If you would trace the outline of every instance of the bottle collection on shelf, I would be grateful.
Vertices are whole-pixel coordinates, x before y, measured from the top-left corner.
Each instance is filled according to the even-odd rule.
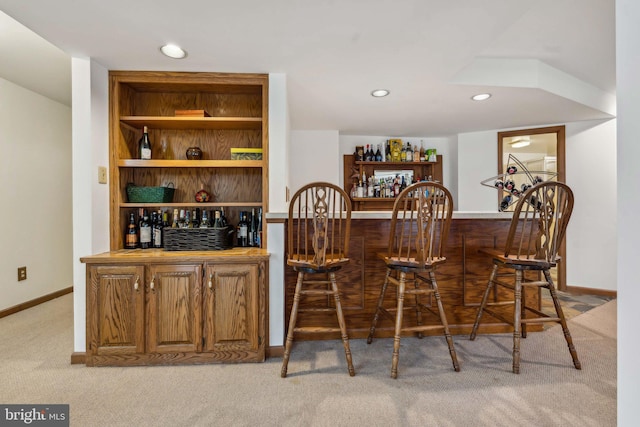
[[[201,229],[214,228],[225,228],[230,227],[224,214],[224,209],[210,211],[197,208],[191,211],[187,209],[174,209],[172,219],[169,223],[169,212],[165,210],[152,211],[150,216],[147,209],[139,208],[136,218],[136,212],[129,212],[129,223],[125,232],[124,249],[135,249],[164,248],[163,232],[164,228],[197,228]],[[248,211],[241,211],[236,229],[237,247],[261,247],[262,235],[262,208],[253,208],[250,215]]]
[[[366,148],[362,146],[357,146],[354,155],[355,161],[380,162],[437,162],[437,149],[425,149],[422,140],[419,150],[417,145],[412,145],[408,140],[405,146],[400,139],[391,139],[386,141],[384,152],[381,149],[383,144],[377,144],[377,148],[375,152],[373,150],[373,144],[367,144]]]
[[[398,174],[394,177],[377,178],[373,176],[366,177],[366,174],[363,170],[362,178],[358,182],[353,184],[350,195],[352,199],[361,198],[395,198],[407,187],[414,183],[413,174],[406,174],[402,175]],[[432,176],[425,176],[423,181],[433,181]],[[419,182],[421,178],[417,178],[415,182]]]

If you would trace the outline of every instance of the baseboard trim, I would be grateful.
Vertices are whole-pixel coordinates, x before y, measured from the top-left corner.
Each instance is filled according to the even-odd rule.
[[[71,364],[85,364],[86,358],[86,353],[84,352],[75,352],[71,354]]]
[[[266,348],[266,356],[267,358],[274,357],[283,357],[284,353],[284,346],[270,346]]]
[[[571,294],[580,295],[585,295],[583,294],[591,295],[595,295],[606,296],[610,297],[617,298],[617,291],[613,290],[598,289],[582,287],[572,286],[567,286],[566,291]]]
[[[0,318],[28,309],[43,303],[73,292],[73,287],[69,287],[52,293],[47,295],[42,296],[37,298],[0,311]]]

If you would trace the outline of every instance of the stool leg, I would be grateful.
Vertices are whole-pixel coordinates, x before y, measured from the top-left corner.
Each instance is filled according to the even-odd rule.
[[[282,366],[281,371],[281,377],[285,378],[287,374],[288,364],[289,359],[294,336],[294,330],[296,323],[301,290],[304,276],[304,272],[299,271],[295,290],[288,331],[286,339]]]
[[[400,337],[403,319],[403,306],[406,282],[406,274],[404,271],[400,271],[400,278],[398,286],[397,299],[397,308],[394,341],[394,346],[392,360],[391,378],[397,379],[397,368],[399,359],[400,341]]]
[[[558,299],[552,279],[550,274],[548,270],[544,270],[545,277],[549,285],[549,289],[554,305],[557,314],[560,320],[565,338],[567,342],[568,347],[573,360],[574,367],[577,369],[581,369],[581,364],[578,358],[576,349],[575,349],[566,321],[562,308]]]
[[[526,318],[526,287],[522,285],[521,290],[522,292],[521,297],[521,301],[522,301],[520,313],[521,313],[521,320],[527,319]],[[521,322],[521,337],[526,339],[527,335],[527,324]],[[525,272],[521,273],[523,274],[522,280],[524,280],[524,276]]]
[[[513,344],[513,372],[517,374],[519,373],[520,356],[521,320],[522,290],[522,270],[516,270],[516,279],[514,297],[514,301],[515,305],[514,310],[514,321]]]
[[[476,337],[476,335],[484,309],[487,303],[488,297],[492,288],[494,287],[494,283],[497,273],[498,266],[494,265],[493,269],[491,274],[481,302],[480,306],[477,312],[476,318],[470,336],[470,340],[474,340]]]
[[[454,369],[457,372],[461,371],[458,362],[456,353],[446,317],[436,281],[435,274],[432,270],[428,273],[430,274],[431,284],[436,300],[440,316],[441,322],[444,328],[444,333],[448,346]]]
[[[417,326],[422,326],[422,314],[421,295],[418,293],[414,294],[415,300],[416,312]],[[414,287],[417,291],[420,287],[419,283],[418,278],[416,273],[414,273],[413,282],[414,280]],[[417,335],[419,339],[423,338],[423,334],[420,330]]]
[[[389,276],[391,272],[391,269],[387,268],[384,282],[379,296],[377,305],[375,313],[372,322],[367,340],[367,344],[371,344],[375,331],[379,317],[381,307],[382,307],[384,299],[388,286],[389,280]]]
[[[352,361],[352,355],[350,349],[348,336],[346,327],[346,323],[344,317],[341,305],[338,287],[336,281],[334,272],[330,272],[329,276],[335,301],[336,311],[337,316],[340,329],[348,367],[349,375],[354,377],[355,373]]]

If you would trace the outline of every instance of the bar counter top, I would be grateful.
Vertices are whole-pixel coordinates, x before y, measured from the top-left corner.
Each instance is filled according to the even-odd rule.
[[[485,211],[453,211],[453,219],[511,219],[513,213],[511,212]],[[352,211],[352,219],[390,219],[392,211]],[[275,222],[288,218],[288,212],[267,212],[266,217],[267,221],[272,220]]]

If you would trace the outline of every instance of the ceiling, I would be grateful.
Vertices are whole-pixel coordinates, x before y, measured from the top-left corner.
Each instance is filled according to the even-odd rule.
[[[402,137],[415,136],[435,137],[485,130],[527,127],[595,119],[607,119],[615,116],[615,55],[614,0],[455,0],[236,0],[133,1],[21,0],[0,0],[0,10],[14,19],[0,15],[0,77],[70,106],[70,56],[91,58],[108,69],[277,73],[286,74],[290,121],[292,130],[337,130],[342,134]],[[163,43],[177,43],[189,52],[184,60],[167,59],[158,52]],[[392,92],[386,98],[373,98],[369,92],[382,87]],[[487,91],[493,95],[488,101],[473,102],[470,96]],[[13,19],[35,32],[27,31]]]

